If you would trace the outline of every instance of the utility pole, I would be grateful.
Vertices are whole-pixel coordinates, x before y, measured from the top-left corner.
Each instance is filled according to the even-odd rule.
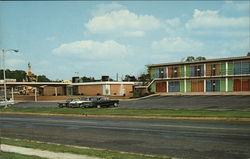
[[[14,49],[4,50],[5,49],[2,50],[3,56],[3,74],[4,80],[3,78],[4,88],[4,95],[5,105],[5,109],[7,106],[7,94],[6,81],[5,66],[5,53],[9,51],[18,52],[20,51]]]

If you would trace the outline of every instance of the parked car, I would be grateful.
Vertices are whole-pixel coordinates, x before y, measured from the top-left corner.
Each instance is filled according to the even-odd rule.
[[[80,107],[83,108],[87,108],[92,107],[92,98],[90,97],[83,97],[85,98],[80,98],[81,102]]]
[[[69,107],[70,102],[74,101],[74,98],[70,98],[65,101],[64,102],[60,102],[58,103],[58,107],[62,108],[63,107]]]
[[[85,97],[83,98],[70,98],[68,99],[64,102],[59,102],[58,105],[61,109],[62,107],[79,108],[94,108],[94,107],[98,108],[105,107],[109,107],[113,106],[114,107],[118,107],[119,103],[119,100],[112,100],[106,97]]]
[[[65,107],[75,108],[84,107],[84,103],[88,102],[92,102],[88,100],[90,99],[89,98],[70,98],[68,99],[64,102],[59,102],[58,105],[60,108]]]
[[[86,101],[88,102],[83,103],[83,107],[85,108],[94,107],[98,108],[105,107],[109,107],[113,106],[114,107],[118,107],[119,103],[119,100],[112,100],[106,97],[91,97]]]
[[[6,104],[8,107],[14,105],[14,100],[11,98],[7,98],[7,99],[6,103],[4,98],[1,98],[0,101],[0,107],[5,107]]]

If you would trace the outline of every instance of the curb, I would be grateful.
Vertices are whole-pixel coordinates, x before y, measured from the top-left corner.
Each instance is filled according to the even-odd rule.
[[[131,152],[127,152],[123,151],[115,150],[100,148],[96,148],[84,146],[80,146],[64,144],[60,144],[51,142],[37,141],[35,140],[21,139],[2,137],[0,137],[0,139],[8,139],[18,141],[34,142],[37,143],[46,144],[60,146],[64,146],[76,148],[81,149],[93,150],[98,151],[106,151],[118,153],[124,154],[135,155],[149,157],[156,157],[154,158],[161,157],[163,159],[180,159],[178,158],[166,156],[154,155],[146,154]],[[53,152],[58,152],[56,151],[50,151]],[[8,145],[12,145],[10,144],[5,144]],[[95,156],[91,156],[89,157],[93,157]],[[22,147],[24,146],[19,146]]]
[[[171,116],[135,116],[117,115],[97,115],[79,114],[58,114],[40,113],[32,113],[14,112],[0,112],[0,114],[4,114],[23,115],[32,115],[45,116],[49,116],[68,117],[81,117],[86,118],[90,117],[95,118],[111,118],[130,119],[161,119],[186,120],[206,120],[223,121],[245,121],[250,122],[250,118],[234,118],[216,117],[197,117],[179,116],[175,117]]]

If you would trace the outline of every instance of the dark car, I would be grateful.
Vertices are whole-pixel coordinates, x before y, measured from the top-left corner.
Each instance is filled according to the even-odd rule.
[[[98,108],[105,107],[112,107],[110,106],[117,107],[119,104],[119,100],[112,100],[106,97],[91,97],[87,100],[89,101],[84,103],[84,107],[94,107]]]

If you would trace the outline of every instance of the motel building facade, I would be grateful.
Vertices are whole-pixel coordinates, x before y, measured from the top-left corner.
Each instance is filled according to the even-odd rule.
[[[244,56],[240,57],[222,58],[214,59],[210,59],[201,61],[185,62],[180,62],[166,63],[147,65],[150,76],[152,81],[148,86],[148,90],[152,93],[181,93],[186,94],[190,93],[203,94],[220,94],[227,93],[250,94],[250,56]]]

